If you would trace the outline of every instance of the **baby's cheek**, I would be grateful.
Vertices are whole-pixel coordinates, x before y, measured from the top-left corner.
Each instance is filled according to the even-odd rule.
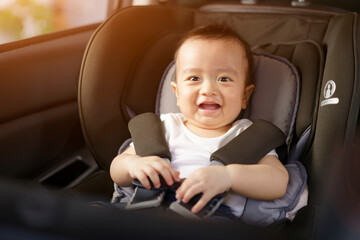
[[[237,96],[229,96],[226,100],[226,110],[231,113],[228,114],[232,114],[237,116],[241,111],[242,109],[242,100]]]

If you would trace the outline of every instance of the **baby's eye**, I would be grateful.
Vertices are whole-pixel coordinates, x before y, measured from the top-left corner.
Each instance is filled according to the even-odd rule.
[[[189,80],[192,81],[198,81],[201,79],[198,77],[192,76],[194,77],[190,77]]]
[[[232,80],[230,78],[226,77],[220,77],[219,80],[221,82],[229,82]]]

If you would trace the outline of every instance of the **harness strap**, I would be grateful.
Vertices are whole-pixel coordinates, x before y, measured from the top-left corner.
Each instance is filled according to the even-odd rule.
[[[258,120],[249,127],[233,139],[227,144],[212,154],[210,160],[212,165],[226,165],[234,163],[243,164],[255,164],[270,151],[285,143],[285,136],[281,130],[271,123],[264,120]],[[171,161],[171,155],[166,141],[162,123],[158,115],[151,113],[143,113],[131,119],[128,125],[134,145],[136,153],[140,156],[146,156],[155,155]],[[175,186],[167,186],[164,180],[160,188],[145,189],[137,179],[132,182],[137,187],[130,201],[125,209],[138,209],[152,207],[156,207],[160,205],[168,188]],[[226,193],[215,196],[198,214],[193,214],[190,210],[200,197],[198,194],[186,204],[179,200],[174,202],[170,205],[170,209],[184,216],[196,219],[209,217],[213,214],[223,201]]]
[[[160,206],[163,200],[166,191],[154,189],[147,189],[137,186],[134,193],[125,208],[127,210],[134,210],[148,208],[156,207]]]
[[[136,116],[129,121],[128,126],[134,144],[135,150],[137,155],[144,157],[145,156],[157,156],[171,160],[171,154],[168,148],[168,145],[166,141],[162,123],[158,115],[148,112]]]
[[[217,161],[222,163],[226,165],[237,163],[238,164],[255,164],[268,153],[272,150],[284,144],[285,142],[285,136],[283,132],[277,127],[273,124],[267,121],[263,120],[258,120],[224,146],[213,153],[210,158],[211,161]]]

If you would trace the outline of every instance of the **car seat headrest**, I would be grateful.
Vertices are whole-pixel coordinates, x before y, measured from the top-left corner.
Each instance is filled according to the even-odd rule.
[[[254,54],[254,78],[255,88],[249,103],[247,109],[241,113],[241,117],[248,118],[253,121],[260,119],[266,120],[272,123],[282,130],[286,138],[286,144],[290,143],[299,102],[300,88],[300,80],[298,72],[294,65],[290,63],[287,59],[281,57],[265,54]],[[172,61],[165,71],[159,86],[156,103],[156,113],[159,114],[173,112],[181,112],[176,104],[176,98],[171,88],[170,84],[175,78],[175,65]]]

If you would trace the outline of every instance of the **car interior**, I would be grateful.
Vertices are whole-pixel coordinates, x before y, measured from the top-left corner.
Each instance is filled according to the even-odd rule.
[[[332,186],[339,190],[344,188],[336,184],[338,178],[349,179],[344,182],[355,196],[359,197],[355,175],[359,172],[355,140],[358,135],[360,99],[359,56],[359,20],[358,13],[332,7],[316,6],[289,6],[285,4],[244,4],[239,1],[198,1],[181,5],[173,0],[158,5],[120,7],[103,22],[6,44],[0,46],[0,106],[0,192],[1,223],[0,232],[9,237],[31,237],[98,238],[107,233],[108,238],[126,234],[135,238],[153,235],[162,238],[206,237],[217,238],[223,234],[228,238],[243,236],[276,238],[285,236],[292,239],[334,238],[345,236],[349,239],[360,235],[353,223],[346,224],[347,219],[352,219],[356,211],[338,210],[338,199],[332,195]],[[284,164],[299,161],[306,167],[309,197],[308,205],[300,209],[292,222],[280,221],[269,228],[260,228],[251,225],[236,223],[227,225],[206,223],[164,218],[105,209],[90,208],[86,202],[101,200],[110,202],[114,189],[109,173],[110,164],[123,142],[130,138],[128,123],[132,117],[145,112],[161,113],[178,111],[168,83],[173,75],[172,61],[177,42],[191,28],[209,23],[225,23],[233,27],[249,43],[256,58],[255,73],[255,91],[245,115],[252,120],[265,119],[280,127],[286,136],[286,149],[281,151],[281,159]],[[186,229],[178,235],[173,230],[179,227]],[[138,231],[140,220],[143,224],[144,231]]]

